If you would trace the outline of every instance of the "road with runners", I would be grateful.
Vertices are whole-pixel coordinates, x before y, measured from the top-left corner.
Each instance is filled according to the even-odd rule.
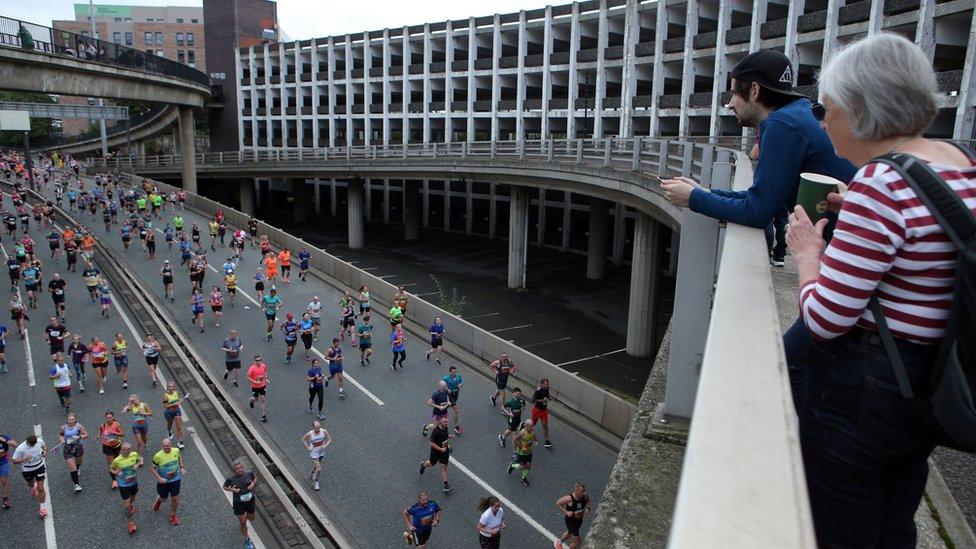
[[[385,318],[374,318],[374,351],[371,366],[359,366],[358,350],[347,342],[340,344],[345,356],[346,398],[339,399],[334,382],[325,390],[324,425],[333,439],[322,462],[321,489],[316,495],[361,546],[390,546],[401,541],[404,524],[398,513],[416,501],[418,491],[425,488],[443,509],[440,523],[431,540],[436,546],[460,546],[475,542],[478,498],[498,495],[507,514],[504,542],[531,547],[551,546],[551,539],[564,531],[563,519],[553,502],[570,491],[577,480],[585,482],[595,510],[615,459],[615,452],[554,416],[549,422],[554,448],[536,448],[529,487],[521,485],[518,473],[507,474],[513,443],[502,449],[497,438],[508,422],[489,401],[494,383],[445,355],[442,366],[423,358],[429,341],[408,334],[405,368],[390,371],[389,325]],[[179,251],[168,250],[161,233],[157,235],[157,256],[151,261],[136,242],[125,252],[117,226],[108,234],[98,217],[74,211],[75,218],[89,226],[161,300],[164,290],[159,270],[165,258],[176,266],[175,301],[164,304],[218,379],[223,376],[225,359],[220,345],[230,329],[238,329],[243,343],[242,360],[245,371],[254,353],[260,353],[268,365],[268,423],[257,424],[288,463],[281,464],[308,480],[312,465],[300,438],[310,429],[314,416],[307,413],[306,361],[300,340],[292,364],[286,364],[283,336],[276,328],[273,341],[266,342],[264,314],[256,301],[251,278],[258,265],[258,251],[248,247],[237,270],[240,280],[238,298],[233,308],[225,299],[224,316],[218,329],[207,306],[203,334],[191,323],[190,280],[179,264]],[[453,438],[449,477],[452,491],[445,495],[436,469],[419,476],[417,465],[429,455],[429,445],[421,429],[431,418],[427,402],[451,364],[457,365],[463,380],[459,402],[463,433]],[[291,284],[276,283],[282,303],[277,325],[289,311],[299,317],[315,294],[325,303],[322,332],[314,347],[327,372],[327,364],[320,354],[327,351],[332,337],[338,333],[339,291],[316,277],[300,282],[293,268]],[[186,227],[199,223],[211,266],[205,276],[203,287],[223,286],[220,268],[231,253],[218,243],[216,252],[210,252],[205,219],[195,212],[184,211]],[[232,392],[245,406],[251,393],[242,373],[240,386]],[[134,370],[134,377],[146,378],[145,370]],[[165,220],[154,221],[154,229],[162,230]],[[536,387],[522,387],[528,398]]]
[[[49,450],[46,460],[47,518],[38,519],[38,504],[32,499],[18,466],[10,464],[10,508],[0,512],[0,536],[11,546],[30,548],[55,547],[113,547],[150,542],[167,546],[223,547],[242,539],[221,483],[230,472],[210,438],[199,429],[189,407],[184,406],[185,430],[184,473],[178,526],[170,525],[168,504],[155,513],[150,509],[157,493],[148,465],[166,433],[161,400],[169,373],[164,363],[159,370],[159,384],[153,388],[140,347],[145,334],[135,333],[131,313],[123,303],[113,302],[106,319],[100,313],[100,305],[92,303],[79,273],[67,272],[65,259],[51,260],[45,236],[48,232],[32,220],[29,233],[37,243],[35,249],[44,266],[41,295],[37,296],[37,309],[27,309],[26,338],[22,340],[7,311],[0,323],[7,328],[5,356],[7,372],[0,374],[0,434],[9,435],[21,443],[30,434],[40,435]],[[120,331],[129,345],[130,374],[127,390],[121,387],[121,380],[110,360],[104,394],[100,394],[90,362],[86,365],[85,389],[82,393],[70,359],[66,359],[72,380],[71,410],[89,433],[79,476],[81,491],[76,491],[59,446],[59,430],[65,422],[65,414],[49,378],[52,361],[44,331],[56,309],[46,286],[57,271],[66,282],[67,314],[63,324],[72,335],[78,334],[87,345],[93,335],[110,342]],[[118,415],[127,442],[135,444],[128,416],[120,412],[131,394],[137,394],[151,407],[153,414],[149,419],[148,444],[143,456],[147,465],[138,471],[140,490],[136,498],[138,532],[130,539],[118,491],[113,489],[97,432],[107,410]],[[14,239],[5,232],[0,241],[0,252],[12,252]],[[9,194],[2,197],[8,211],[12,208]],[[24,283],[17,290],[27,305]],[[20,239],[24,233],[18,228],[16,235]]]

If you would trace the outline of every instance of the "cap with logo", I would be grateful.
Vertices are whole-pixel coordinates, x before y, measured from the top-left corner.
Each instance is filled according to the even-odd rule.
[[[799,97],[806,97],[803,93],[798,92],[793,89],[793,68],[789,60],[783,53],[773,50],[763,49],[752,53],[741,60],[730,72],[730,76],[738,80],[749,82],[755,82],[762,87],[774,92],[785,95]]]

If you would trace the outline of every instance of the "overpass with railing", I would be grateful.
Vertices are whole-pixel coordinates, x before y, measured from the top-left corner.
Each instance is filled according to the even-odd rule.
[[[7,17],[0,17],[0,89],[61,95],[134,100],[174,106],[177,112],[167,109],[167,122],[178,122],[180,150],[187,164],[182,167],[184,185],[195,190],[193,107],[203,107],[211,93],[209,77],[202,72],[183,64],[148,54],[137,49],[73,33]],[[159,131],[154,127],[148,126],[146,130]]]
[[[629,440],[646,436],[639,418],[653,414],[655,425],[680,425],[692,418],[671,529],[671,545],[679,547],[756,544],[799,547],[815,546],[772,281],[762,230],[722,223],[670,205],[663,195],[657,178],[681,174],[693,177],[714,188],[746,189],[752,182],[752,166],[744,152],[685,140],[615,138],[349,147],[322,149],[285,149],[199,154],[194,159],[201,177],[345,178],[349,183],[349,245],[363,246],[363,177],[429,178],[467,178],[512,184],[509,235],[521,235],[528,226],[527,195],[517,190],[529,186],[554,188],[621,202],[637,209],[627,335],[628,352],[639,352],[647,335],[647,303],[654,298],[659,266],[652,265],[656,225],[663,223],[680,231],[681,240],[663,403],[657,411],[616,407],[580,379],[558,373],[559,368],[527,352],[514,355],[536,377],[557,377],[566,391],[558,397],[571,408],[625,438],[623,453],[630,449]],[[179,177],[182,160],[178,155],[88,161],[89,169],[122,171],[156,178]],[[321,250],[323,258],[316,262],[339,282],[350,287],[365,282],[379,296],[396,288]],[[487,350],[497,337],[455,318],[451,325],[464,325],[453,342],[475,353]],[[517,287],[524,278],[525,240],[509,237],[509,286]],[[417,230],[416,186],[405,185],[405,231]],[[619,460],[608,491],[629,482],[627,466],[649,456],[631,456]],[[598,518],[616,512],[602,505],[594,528],[611,522]],[[217,207],[205,198],[191,196],[204,211]],[[289,244],[311,246],[294,237],[281,235]]]

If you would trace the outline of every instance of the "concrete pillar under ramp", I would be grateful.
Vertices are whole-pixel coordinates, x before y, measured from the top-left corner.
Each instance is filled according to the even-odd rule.
[[[526,187],[514,186],[511,189],[509,209],[509,219],[508,287],[514,289],[526,287],[527,273],[527,252],[529,221],[530,189]]]
[[[660,240],[659,235],[661,228],[659,223],[646,213],[637,211],[633,241],[633,253],[631,273],[626,342],[626,353],[638,357],[647,357],[651,355],[654,346],[655,336],[654,332],[660,269],[658,263]]]
[[[591,199],[588,238],[588,255],[586,277],[591,280],[601,280],[605,278],[606,272],[606,259],[609,253],[610,235],[608,226],[609,220],[609,202],[596,198]]]
[[[350,180],[347,185],[348,231],[348,244],[350,249],[361,249],[365,246],[364,229],[364,184],[362,180]]]
[[[420,181],[414,180],[406,180],[404,183],[403,214],[405,230],[405,240],[411,241],[419,239],[419,233],[421,213],[421,202]]]
[[[197,182],[195,168],[195,157],[193,111],[191,107],[180,107],[179,114],[179,149],[182,165],[182,188],[189,193],[197,193]]]
[[[250,179],[244,179],[239,182],[240,206],[240,211],[249,215],[253,215],[255,211],[254,188],[254,181]]]
[[[305,180],[301,179],[292,179],[290,182],[293,198],[293,214],[295,223],[303,223],[307,222],[307,214],[309,205],[308,200],[307,186]]]
[[[135,145],[136,153],[137,157],[141,159],[145,157],[146,153],[145,152],[145,141],[137,141]]]

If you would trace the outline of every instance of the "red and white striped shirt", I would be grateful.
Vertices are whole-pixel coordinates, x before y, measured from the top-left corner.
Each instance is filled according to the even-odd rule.
[[[816,339],[830,339],[846,334],[854,325],[876,331],[872,313],[866,309],[871,296],[876,293],[890,329],[896,337],[924,344],[937,344],[943,336],[951,303],[953,298],[957,249],[910,187],[895,170],[885,164],[871,163],[861,168],[850,183],[833,237],[822,258],[818,278],[803,285],[799,293],[800,316]],[[964,201],[967,207],[976,215],[976,161],[966,168],[929,164]]]

